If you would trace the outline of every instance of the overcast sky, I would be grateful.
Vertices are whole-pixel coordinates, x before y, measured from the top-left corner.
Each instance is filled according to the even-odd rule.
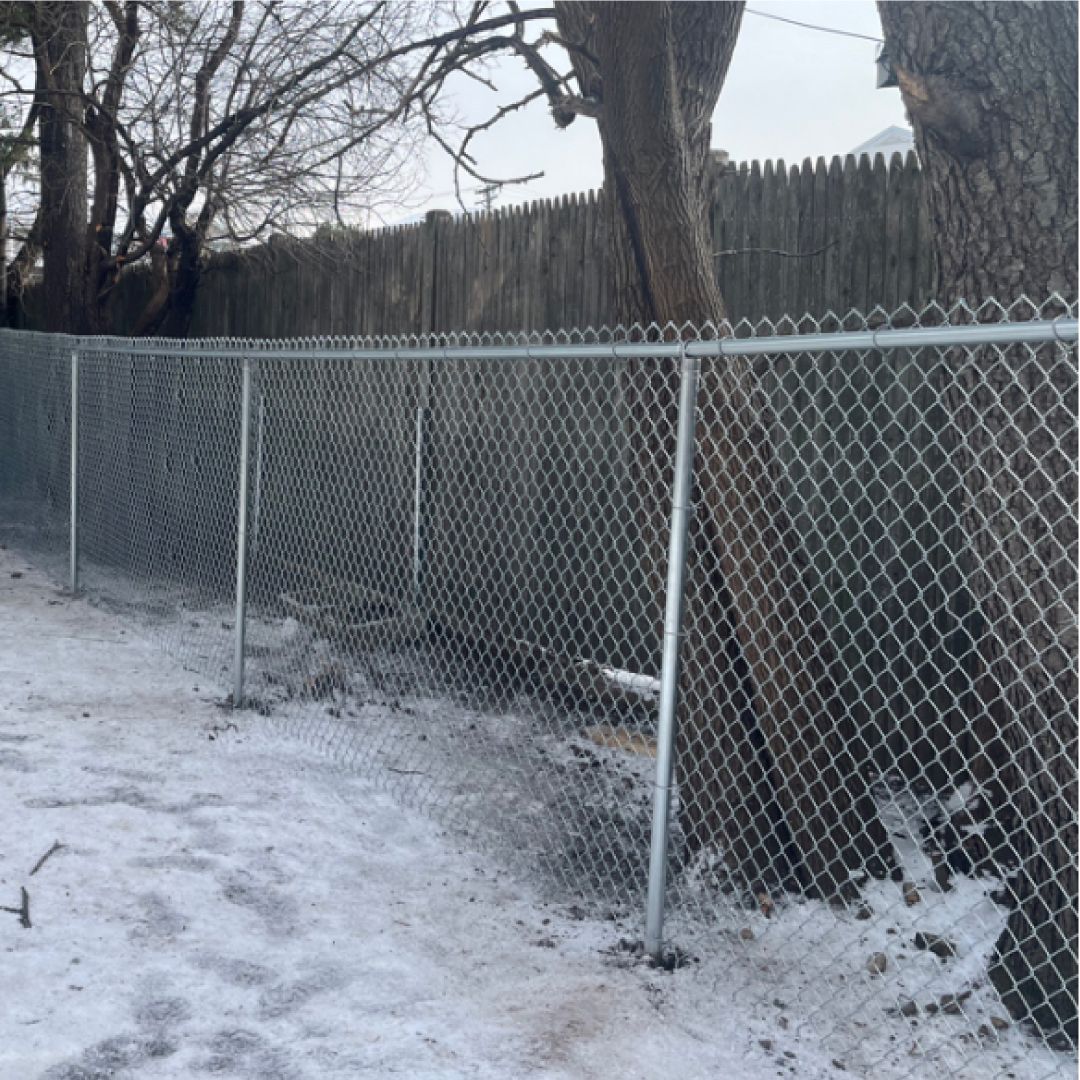
[[[754,10],[878,38],[881,26],[872,0],[751,0],[713,123],[713,146],[727,150],[733,160],[783,159],[789,163],[805,158],[846,153],[890,125],[908,126],[897,89],[875,89],[875,43],[806,29],[753,14]],[[581,117],[563,132],[556,129],[545,106],[539,102],[506,118],[497,128],[474,142],[478,164],[488,175],[506,177],[544,171],[544,177],[528,184],[504,187],[496,200],[497,206],[598,187],[602,174],[600,145],[594,122]],[[536,86],[532,77],[517,59],[502,61],[490,72],[500,91],[497,95],[469,79],[455,85],[455,102],[463,118],[477,120],[489,116],[498,106],[524,95]],[[422,208],[456,209],[451,166],[435,151],[430,155]],[[474,191],[465,193],[467,206],[479,201]],[[463,187],[475,187],[475,181],[463,177]]]

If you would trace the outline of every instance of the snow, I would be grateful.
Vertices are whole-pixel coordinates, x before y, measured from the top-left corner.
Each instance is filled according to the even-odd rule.
[[[973,1080],[1076,1076],[1075,1058],[1052,1051],[1011,1025],[999,1028],[1008,1016],[986,973],[1009,911],[994,900],[1002,882],[992,877],[955,875],[946,890],[935,879],[933,863],[923,846],[920,830],[943,809],[932,796],[918,797],[906,784],[878,784],[877,803],[900,869],[899,880],[861,880],[858,900],[847,909],[816,901],[781,896],[767,915],[717,907],[706,934],[713,940],[726,937],[741,953],[729,971],[729,991],[734,995],[762,993],[767,984],[775,1001],[798,1002],[793,1021],[797,1035],[827,1035],[830,1046],[842,1047],[845,1067],[860,1076],[969,1077]],[[705,915],[716,902],[712,879],[724,875],[722,860],[715,854],[693,865],[681,886],[683,910],[669,927],[684,944],[702,939]],[[968,805],[973,794],[967,784],[943,804],[951,810]],[[928,949],[935,939],[949,951],[944,957]],[[881,957],[883,970],[870,970],[872,959]]]
[[[397,1075],[412,1078],[808,1078],[964,1076],[1027,1079],[1073,1074],[1074,1064],[1012,1028],[986,1036],[974,1032],[1001,1011],[981,974],[1005,913],[991,899],[994,881],[959,879],[947,894],[934,889],[912,824],[919,814],[898,795],[890,822],[905,869],[924,894],[920,905],[907,906],[896,882],[870,882],[862,900],[880,916],[865,921],[820,903],[781,901],[773,918],[725,909],[708,933],[683,910],[670,923],[677,944],[692,945],[696,961],[669,974],[646,965],[624,943],[640,938],[639,918],[594,918],[595,907],[553,902],[550,889],[394,799],[383,787],[280,732],[296,727],[248,712],[223,709],[218,690],[154,648],[144,624],[68,596],[11,551],[0,550],[0,815],[0,906],[18,908],[22,887],[29,893],[30,930],[12,912],[0,911],[5,993],[0,1015],[0,1080],[150,1080],[210,1075],[268,1080]],[[479,720],[453,702],[417,701],[391,712],[369,702],[347,730],[385,723],[378,759],[413,767],[416,760],[395,757],[395,741],[436,712],[464,730]],[[647,784],[652,760],[574,736],[537,738],[534,759],[571,767],[583,755],[597,755]],[[961,1015],[903,1018],[894,1009],[903,996],[924,1003],[975,984]],[[919,932],[947,934],[958,953],[947,962],[911,948],[912,935]],[[306,632],[292,620],[252,629],[254,644],[302,640]],[[877,950],[892,961],[883,977],[868,975],[864,961]],[[524,721],[509,715],[492,727],[508,742]],[[431,758],[455,752],[451,742],[424,742]],[[30,874],[55,841],[63,845]],[[207,619],[191,633],[223,625]]]
[[[191,675],[163,657],[129,623],[64,595],[10,552],[0,552],[0,810],[6,825],[0,847],[0,905],[18,906],[20,887],[28,889],[31,929],[0,911],[5,1003],[0,1012],[0,1076],[5,1080],[88,1080],[216,1075],[297,1080],[365,1075],[419,1077],[774,1077],[776,1058],[757,1043],[773,1033],[750,1015],[725,1017],[722,1028],[693,1002],[708,999],[709,975],[688,970],[671,976],[627,960],[617,947],[632,928],[574,917],[574,910],[542,903],[528,889],[368,783],[222,709]],[[807,1051],[805,1076],[828,1076],[832,1070]],[[29,871],[56,840],[62,845],[32,877]]]

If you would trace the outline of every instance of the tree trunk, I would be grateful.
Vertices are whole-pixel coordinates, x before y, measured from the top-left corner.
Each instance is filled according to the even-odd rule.
[[[153,289],[146,303],[130,329],[130,336],[135,337],[153,336],[157,334],[157,330],[163,319],[168,303],[170,284],[166,250],[163,244],[159,243],[150,252],[150,273],[153,283]]]
[[[999,809],[1020,867],[1010,884],[1015,904],[990,974],[1013,1016],[1030,1019],[1048,1035],[1063,1032],[1075,1043],[1077,1011],[1077,812],[1076,753],[1077,749],[1076,358],[1057,346],[1037,349],[983,350],[956,358],[949,374],[953,420],[963,439],[962,459],[968,499],[965,520],[977,566],[972,584],[989,626],[982,645],[989,676],[982,681],[983,706],[996,720],[1002,746]],[[995,299],[1006,306],[1025,295],[1037,304],[1056,292],[1072,303],[1077,291],[1077,11],[1075,3],[890,3],[879,4],[886,43],[913,124],[934,236],[938,295],[942,301]]]
[[[6,171],[0,168],[0,267],[3,273],[3,294],[0,300],[0,325],[12,326],[12,315],[7,273],[8,259],[8,217]]]
[[[196,232],[185,226],[170,241],[167,249],[160,246],[152,252],[152,271],[155,283],[154,289],[132,330],[132,336],[162,336],[183,338],[188,335],[202,268],[200,248]]]
[[[46,331],[79,333],[84,326],[85,260],[87,224],[87,142],[81,126],[82,112],[81,94],[86,67],[87,3],[50,0],[37,4],[32,33],[36,60],[40,110],[40,164],[41,186],[40,212],[43,259],[45,327]]]
[[[119,202],[121,163],[118,116],[130,67],[140,35],[139,3],[127,0],[122,9],[114,7],[111,12],[118,35],[111,63],[102,88],[100,106],[94,105],[86,110],[85,124],[93,156],[93,199],[90,212],[90,229],[86,254],[86,309],[87,329],[93,333],[109,333],[109,298],[120,272],[121,260],[113,257],[114,238]]]
[[[702,379],[695,522],[692,537],[679,752],[681,817],[692,848],[720,845],[739,885],[756,890],[794,885],[810,895],[830,896],[850,890],[853,870],[883,871],[886,838],[852,747],[859,745],[830,681],[824,633],[811,617],[799,571],[795,540],[777,494],[778,467],[768,436],[768,408],[746,360],[707,364]],[[741,3],[556,4],[561,37],[584,45],[589,54],[572,53],[584,97],[601,99],[598,120],[604,153],[605,204],[615,248],[613,266],[616,314],[630,324],[719,322],[725,313],[714,273],[708,221],[708,161],[711,116],[728,66],[743,9]],[[676,367],[649,362],[632,369],[627,390],[635,416],[635,463],[650,533],[654,587],[662,597],[678,380]]]
[[[5,268],[3,285],[6,301],[8,325],[15,327],[25,326],[25,312],[23,308],[23,299],[31,271],[40,253],[40,240],[42,224],[40,207],[34,221],[16,255]]]
[[[183,338],[188,335],[202,269],[200,245],[196,230],[186,225],[182,230],[178,230],[171,243],[169,264],[170,278],[170,289],[167,307],[158,332],[167,337]]]

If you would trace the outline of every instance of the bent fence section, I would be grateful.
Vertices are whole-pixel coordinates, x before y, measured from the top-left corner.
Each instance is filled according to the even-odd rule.
[[[732,986],[767,982],[866,1068],[914,1054],[912,1068],[963,1073],[975,1061],[1026,1061],[1051,1075],[1076,1022],[1076,310],[1058,301],[904,313],[896,328],[850,316],[828,332],[781,336],[767,323],[730,337],[717,327],[406,340],[158,341],[0,333],[0,526],[94,598],[143,621],[171,649],[273,723],[313,742],[527,866],[552,895],[626,914],[649,912],[648,949],[660,959],[682,956],[664,945],[739,950]],[[880,1021],[907,1025],[903,1052],[867,1033]]]

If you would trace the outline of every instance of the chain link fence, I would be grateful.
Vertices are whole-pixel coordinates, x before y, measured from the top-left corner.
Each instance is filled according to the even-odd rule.
[[[1077,380],[1075,308],[1047,302],[713,327],[404,340],[132,341],[0,332],[0,529],[102,604],[137,619],[195,672],[279,729],[317,745],[499,853],[555,897],[591,912],[647,922],[645,949],[670,967],[716,951],[731,956],[718,994],[749,993],[789,1024],[812,1026],[846,1069],[862,1075],[1052,1076],[1072,1070],[1076,1016],[1076,540]]]
[[[56,575],[64,575],[67,569],[70,508],[71,387],[70,382],[70,355],[48,336],[4,333],[4,343],[0,351],[0,497],[3,501],[2,529],[5,542],[21,543],[34,550],[35,556]]]

